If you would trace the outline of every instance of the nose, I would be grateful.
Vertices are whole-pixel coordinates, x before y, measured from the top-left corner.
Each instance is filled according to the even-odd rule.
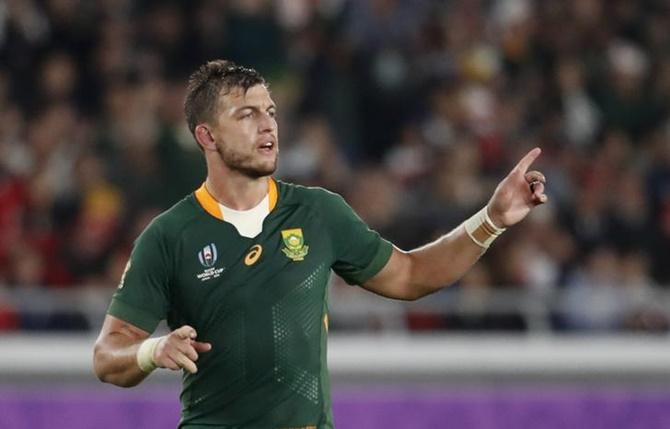
[[[277,127],[277,123],[274,117],[267,113],[262,113],[261,118],[259,122],[259,133],[274,132]]]

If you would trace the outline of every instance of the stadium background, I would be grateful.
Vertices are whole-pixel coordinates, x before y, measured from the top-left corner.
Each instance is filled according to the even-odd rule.
[[[187,74],[208,58],[225,58],[257,68],[267,77],[279,108],[281,153],[277,178],[330,188],[342,194],[369,224],[402,248],[409,249],[445,233],[483,205],[495,186],[520,155],[535,145],[544,148],[536,167],[547,175],[550,202],[504,235],[460,284],[413,304],[384,300],[333,280],[331,290],[331,350],[336,420],[342,428],[445,427],[492,428],[523,427],[670,427],[670,349],[667,338],[670,327],[670,57],[670,4],[661,0],[460,0],[240,0],[162,1],[0,0],[0,428],[169,427],[177,420],[177,375],[159,374],[131,392],[98,384],[91,372],[91,346],[136,236],[151,218],[197,187],[204,178],[204,164],[183,120],[182,103]]]

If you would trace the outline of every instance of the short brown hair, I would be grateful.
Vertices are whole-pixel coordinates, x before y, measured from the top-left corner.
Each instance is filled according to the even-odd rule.
[[[211,120],[216,113],[220,95],[229,93],[232,89],[237,87],[241,88],[246,92],[249,88],[259,84],[266,85],[266,81],[256,70],[238,65],[231,61],[223,60],[213,60],[204,64],[189,77],[187,92],[184,105],[185,114],[189,129],[195,136],[195,127],[204,121]]]

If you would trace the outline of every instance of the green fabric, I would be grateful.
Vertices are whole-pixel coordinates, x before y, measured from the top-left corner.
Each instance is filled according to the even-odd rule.
[[[160,320],[155,317],[154,315],[142,308],[139,308],[124,302],[119,298],[117,297],[112,300],[107,313],[125,321],[147,332],[153,332],[156,328]]]
[[[389,259],[392,246],[361,221],[339,196],[319,188],[309,188],[278,182],[279,199],[277,205],[264,221],[262,232],[255,239],[241,237],[232,225],[208,215],[192,194],[154,220],[137,240],[122,285],[114,294],[109,313],[150,332],[164,318],[172,330],[188,323],[198,331],[198,340],[212,343],[212,351],[200,355],[197,374],[183,374],[181,427],[254,428],[295,427],[333,428],[326,355],[327,332],[324,321],[327,311],[327,286],[332,268],[350,283],[362,283],[379,271]],[[262,254],[252,265],[247,257],[252,247],[262,246]]]
[[[325,217],[325,225],[329,233],[336,259],[332,269],[349,284],[363,284],[382,269],[390,257],[392,250],[392,244],[380,238],[379,234],[371,230],[358,216],[344,200],[341,196],[327,191],[322,191],[326,194],[322,197],[321,204],[324,208],[322,212]]]

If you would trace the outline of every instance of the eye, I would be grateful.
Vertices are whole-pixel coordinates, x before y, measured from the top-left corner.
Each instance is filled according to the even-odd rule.
[[[276,111],[274,110],[270,110],[269,112],[268,110],[268,114],[271,118],[275,118],[276,116]]]
[[[244,114],[240,116],[240,119],[245,119],[253,117],[253,112],[250,111],[250,112]]]

